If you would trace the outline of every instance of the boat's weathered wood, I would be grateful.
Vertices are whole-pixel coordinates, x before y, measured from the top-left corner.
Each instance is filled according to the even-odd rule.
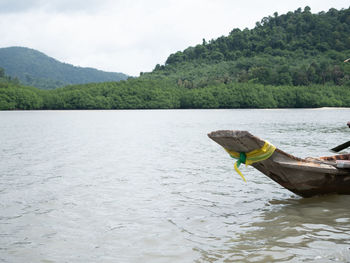
[[[252,135],[248,132],[247,131],[231,130],[219,130],[208,134],[209,137],[225,148],[229,150],[231,150],[239,152],[249,152],[258,148],[260,148],[264,145],[264,141],[263,141],[259,138]]]
[[[337,160],[336,163],[336,167],[339,168],[346,169],[350,169],[350,161],[348,160]]]
[[[268,159],[251,165],[287,189],[299,195],[306,197],[321,194],[333,193],[346,194],[350,194],[350,169],[338,169],[336,160],[341,159],[350,159],[350,155],[340,155],[329,157],[311,158],[303,159],[295,157],[276,148],[275,153]],[[209,137],[222,146],[227,149],[233,151],[246,153],[260,148],[264,145],[264,141],[259,138],[252,135],[246,131],[220,130],[208,134]]]
[[[335,167],[327,164],[320,164],[308,162],[284,161],[278,161],[274,160],[275,162],[283,167],[295,169],[298,169],[313,172],[326,172],[332,174],[337,174],[340,172]]]

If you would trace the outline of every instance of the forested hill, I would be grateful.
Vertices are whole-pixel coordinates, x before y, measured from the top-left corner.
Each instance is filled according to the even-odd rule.
[[[265,17],[252,29],[233,29],[228,36],[223,36],[208,42],[203,38],[203,43],[172,54],[167,59],[165,65],[157,65],[152,73],[143,74],[148,78],[165,76],[176,80],[178,84],[191,88],[201,87],[213,83],[245,82],[278,85],[288,85],[331,84],[342,85],[349,81],[350,71],[350,65],[342,62],[350,56],[350,8],[341,10],[331,9],[327,12],[321,12],[313,15],[309,7],[281,15],[276,13],[272,16]]]
[[[293,108],[326,107],[350,107],[350,63],[344,63],[350,56],[350,9],[337,10],[333,9],[313,15],[309,7],[282,15],[277,14],[264,18],[252,29],[234,29],[228,36],[209,41],[170,55],[164,65],[157,65],[152,72],[142,74],[137,78],[131,78],[125,81],[72,85],[52,90],[40,90],[36,88],[23,86],[0,69],[0,110],[61,109],[173,109],[204,108]],[[58,70],[56,74],[65,77],[71,77],[71,72],[62,74]],[[22,72],[28,72],[26,66],[24,61]],[[15,64],[21,66],[21,62]]]
[[[64,86],[71,84],[79,84],[95,82],[116,81],[128,79],[128,76],[122,73],[106,72],[91,68],[78,67],[68,64],[60,62],[38,51],[32,49],[21,47],[9,47],[7,48],[0,48],[0,67],[4,69],[7,75],[11,76],[13,78],[18,78],[23,84],[43,89],[51,89]]]

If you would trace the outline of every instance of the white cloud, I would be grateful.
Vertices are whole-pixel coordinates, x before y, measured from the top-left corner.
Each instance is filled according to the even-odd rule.
[[[209,40],[227,34],[234,28],[252,27],[265,16],[271,15],[276,11],[280,14],[295,10],[299,7],[311,6],[311,12],[327,11],[330,7],[341,8],[348,8],[348,2],[343,0],[332,1],[300,0],[286,2],[275,0],[256,1],[248,0],[244,2],[231,0],[150,0],[146,1],[136,0],[131,1],[95,0],[21,0],[0,0],[0,47],[13,46],[25,46],[39,50],[61,61],[81,66],[88,66],[110,71],[116,71],[133,75],[152,70],[156,64],[163,64],[170,53],[201,43],[203,38]]]
[[[49,0],[51,1],[43,0],[0,0],[0,13],[20,13],[39,9],[43,9],[49,12],[56,13],[63,12],[67,13],[68,12],[93,12],[100,11],[103,7],[111,1],[109,0],[56,0]]]

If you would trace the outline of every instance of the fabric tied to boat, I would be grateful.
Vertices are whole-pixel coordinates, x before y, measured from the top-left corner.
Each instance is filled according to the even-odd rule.
[[[245,166],[261,161],[268,159],[274,152],[276,148],[275,146],[266,141],[265,140],[265,144],[259,149],[257,149],[247,153],[241,152],[235,152],[224,148],[229,154],[231,157],[237,159],[237,160],[234,165],[234,168],[236,172],[240,175],[245,182],[247,182],[246,181],[243,175],[239,169],[238,170],[239,166],[243,163],[247,165]]]

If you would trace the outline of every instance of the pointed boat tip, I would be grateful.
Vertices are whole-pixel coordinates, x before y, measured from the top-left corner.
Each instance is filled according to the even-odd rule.
[[[219,131],[214,131],[208,134],[208,137],[226,149],[228,149],[237,152],[249,152],[255,149],[260,148],[264,145],[264,141],[259,138],[254,136],[247,131],[237,130],[217,130]]]
[[[213,131],[207,134],[207,136],[211,139],[217,138],[222,136],[221,134],[226,130],[216,130],[218,131]]]
[[[213,131],[207,134],[209,138],[214,139],[212,138],[227,137],[234,137],[238,138],[248,136],[252,136],[248,131],[238,130],[216,130],[218,131]]]

